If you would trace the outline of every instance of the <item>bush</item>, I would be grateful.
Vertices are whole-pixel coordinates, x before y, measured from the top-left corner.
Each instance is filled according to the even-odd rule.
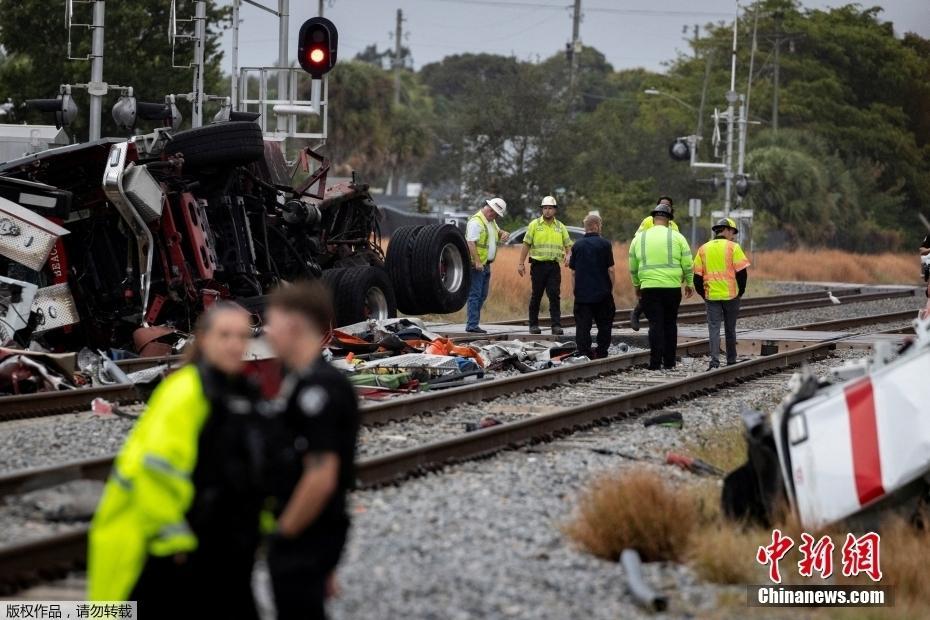
[[[595,481],[580,499],[578,514],[565,528],[566,534],[573,539],[584,549],[596,556],[616,562],[622,551],[628,548],[636,549],[644,561],[680,560],[685,555],[687,543],[698,520],[697,506],[693,498],[686,492],[673,487],[651,470],[637,469],[601,477]]]

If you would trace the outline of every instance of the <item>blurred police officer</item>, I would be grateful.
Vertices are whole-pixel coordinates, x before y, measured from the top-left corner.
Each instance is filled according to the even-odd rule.
[[[297,284],[278,289],[270,299],[266,319],[266,333],[269,342],[288,372],[278,397],[270,406],[270,415],[274,418],[278,449],[268,469],[278,529],[269,542],[268,561],[278,618],[285,620],[325,619],[324,602],[347,537],[350,522],[346,507],[346,496],[355,478],[354,460],[359,421],[356,397],[352,386],[345,377],[322,358],[322,343],[332,324],[333,312],[329,291],[318,281]]]
[[[693,265],[695,287],[698,293],[705,300],[709,333],[710,364],[709,369],[719,368],[720,327],[723,322],[725,332],[727,364],[734,364],[737,358],[736,326],[741,298],[745,291],[748,278],[747,268],[750,264],[744,252],[735,239],[739,232],[734,219],[722,218],[712,228],[715,238],[701,246],[695,257]]]
[[[529,255],[531,282],[531,295],[529,305],[529,331],[532,335],[541,333],[538,323],[540,304],[544,291],[548,296],[552,334],[562,335],[560,304],[561,268],[563,261],[566,265],[572,243],[566,226],[556,218],[557,202],[553,196],[547,196],[542,199],[541,206],[542,216],[530,222],[524,237],[517,271],[522,278],[525,272],[525,263]]]

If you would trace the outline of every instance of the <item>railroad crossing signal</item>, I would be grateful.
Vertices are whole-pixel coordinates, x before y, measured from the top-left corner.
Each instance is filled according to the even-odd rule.
[[[334,67],[337,59],[338,32],[332,21],[322,17],[315,17],[306,21],[300,28],[298,40],[298,59],[300,66],[314,78],[319,79]]]

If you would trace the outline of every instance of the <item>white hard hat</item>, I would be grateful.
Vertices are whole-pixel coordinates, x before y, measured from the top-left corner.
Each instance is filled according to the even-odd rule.
[[[486,205],[490,207],[497,215],[499,217],[504,217],[506,210],[507,206],[505,201],[501,198],[496,197],[486,201]]]
[[[557,203],[556,199],[552,196],[545,196],[542,200],[540,207],[544,207],[548,206],[557,207]]]

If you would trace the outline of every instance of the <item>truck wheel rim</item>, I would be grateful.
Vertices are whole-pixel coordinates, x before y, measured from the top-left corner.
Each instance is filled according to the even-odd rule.
[[[365,302],[365,310],[366,316],[370,319],[383,320],[389,318],[389,312],[387,299],[381,288],[377,287],[370,287],[366,293]]]
[[[447,243],[442,249],[440,256],[439,272],[442,285],[447,292],[453,293],[459,290],[462,285],[464,277],[464,264],[461,253],[455,245],[451,243]]]

